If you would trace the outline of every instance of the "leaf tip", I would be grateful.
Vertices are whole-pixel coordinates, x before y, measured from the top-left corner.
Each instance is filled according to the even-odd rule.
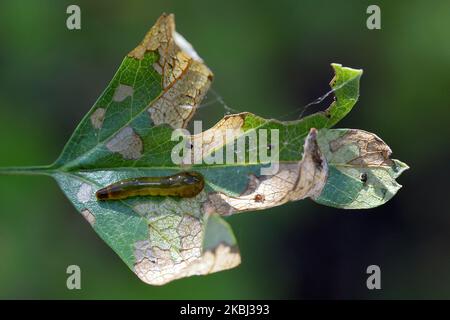
[[[353,77],[361,76],[363,73],[363,69],[358,69],[347,67],[343,67],[342,64],[336,63],[331,63],[331,65],[336,74],[337,74],[340,72],[344,72],[352,76]]]

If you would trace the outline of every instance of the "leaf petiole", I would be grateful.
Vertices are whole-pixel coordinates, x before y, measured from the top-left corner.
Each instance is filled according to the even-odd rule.
[[[47,166],[37,166],[15,167],[0,167],[0,175],[50,175],[55,172],[54,171],[51,166],[45,165]]]

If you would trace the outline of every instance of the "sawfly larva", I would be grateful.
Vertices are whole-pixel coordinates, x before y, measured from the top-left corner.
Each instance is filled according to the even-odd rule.
[[[107,186],[97,191],[96,196],[98,200],[117,200],[137,196],[175,196],[189,198],[194,197],[202,191],[204,187],[204,178],[200,173],[194,172],[182,172],[170,176],[154,177],[141,177],[122,180]]]

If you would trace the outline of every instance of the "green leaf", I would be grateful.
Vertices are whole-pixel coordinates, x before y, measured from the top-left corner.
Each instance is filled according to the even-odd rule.
[[[44,173],[53,176],[68,198],[102,238],[144,282],[155,285],[161,285],[178,278],[209,273],[236,267],[241,261],[236,240],[231,229],[221,217],[246,211],[260,210],[309,197],[320,203],[343,208],[367,208],[382,204],[393,196],[400,186],[394,180],[406,166],[400,162],[389,159],[390,150],[372,134],[357,130],[327,130],[350,112],[359,97],[359,81],[363,71],[332,64],[335,75],[330,85],[336,100],[325,110],[295,121],[284,122],[262,118],[250,113],[243,113],[226,116],[210,129],[193,135],[184,132],[178,139],[171,139],[175,129],[186,128],[209,87],[214,76],[189,43],[176,32],[173,15],[162,15],[138,47],[126,56],[112,80],[93,107],[81,121],[56,162],[49,167],[26,169],[10,169],[9,173]],[[135,177],[172,175],[184,170],[195,170],[205,177],[205,189],[194,198],[158,197],[135,197],[114,201],[96,201],[95,192],[99,189],[121,180]],[[187,140],[191,147],[183,159],[185,163],[175,164],[172,158],[175,148],[185,145]],[[220,157],[225,158],[229,149],[235,151],[225,164],[220,163]],[[379,151],[379,163],[372,158],[372,147]],[[199,149],[202,162],[191,164]],[[240,141],[248,141],[244,149],[236,148]],[[277,166],[268,174],[261,173],[273,165]],[[361,182],[361,173],[367,173],[367,181]],[[233,132],[232,140],[227,139],[227,132]],[[256,149],[258,157],[252,157]],[[268,139],[260,135],[265,132]],[[275,143],[264,144],[267,140]],[[280,156],[274,161],[273,155]]]

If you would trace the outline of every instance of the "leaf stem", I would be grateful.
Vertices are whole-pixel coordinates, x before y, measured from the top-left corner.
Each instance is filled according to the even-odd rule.
[[[50,175],[55,171],[53,170],[52,170],[51,166],[29,166],[25,167],[0,167],[0,175]]]

